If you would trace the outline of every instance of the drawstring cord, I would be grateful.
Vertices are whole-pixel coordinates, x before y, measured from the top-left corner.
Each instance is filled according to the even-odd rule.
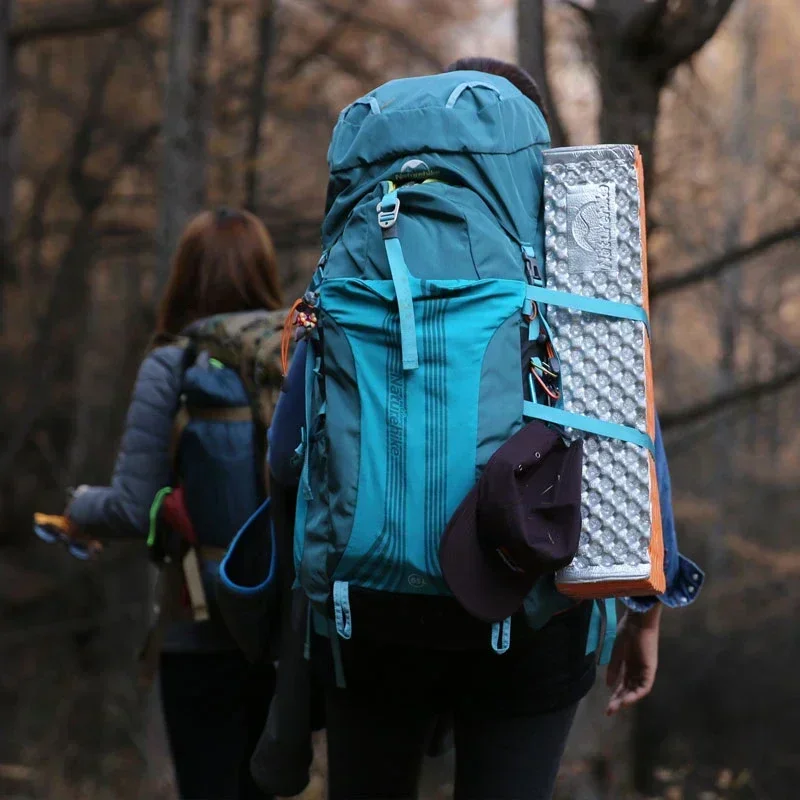
[[[290,309],[285,320],[281,337],[281,361],[282,375],[285,379],[288,372],[289,363],[289,354],[292,338],[299,339],[302,335],[307,335],[317,326],[317,318],[315,310],[315,296],[311,293],[307,293],[304,297],[296,300]]]

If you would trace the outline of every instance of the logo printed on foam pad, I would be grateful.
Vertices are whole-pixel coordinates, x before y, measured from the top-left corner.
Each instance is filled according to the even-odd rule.
[[[567,267],[570,272],[588,272],[598,270],[610,271],[616,262],[616,236],[615,191],[612,184],[568,186],[566,198],[567,226],[571,239],[568,245],[570,251]]]

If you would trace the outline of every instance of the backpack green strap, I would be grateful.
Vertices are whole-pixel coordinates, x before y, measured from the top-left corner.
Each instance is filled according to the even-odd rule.
[[[383,232],[384,243],[397,299],[399,313],[403,370],[413,370],[419,367],[416,337],[416,325],[408,269],[397,233],[397,220],[399,215],[400,203],[396,189],[391,182],[386,182],[386,192],[377,207],[379,224]]]
[[[149,530],[147,540],[147,547],[151,548],[155,545],[157,536],[157,526],[158,516],[162,505],[167,496],[173,491],[173,487],[167,486],[159,490],[156,494],[150,508],[149,515]]]

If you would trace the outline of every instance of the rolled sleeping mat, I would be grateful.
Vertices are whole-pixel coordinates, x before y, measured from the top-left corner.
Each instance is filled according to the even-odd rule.
[[[233,638],[248,660],[254,663],[274,657],[275,644],[280,628],[278,557],[270,511],[270,502],[268,498],[247,521],[234,537],[220,565],[215,585],[215,592],[221,616]]]
[[[561,401],[566,412],[606,423],[603,434],[568,428],[568,435],[584,437],[584,461],[582,485],[582,531],[578,550],[571,564],[556,574],[558,591],[575,598],[648,595],[665,591],[663,543],[658,489],[652,443],[655,439],[655,413],[649,331],[646,322],[649,309],[642,160],[637,147],[625,145],[555,148],[544,152],[546,288],[559,293],[567,301],[547,305],[547,319],[561,368]],[[634,432],[627,441],[607,434],[617,425]]]

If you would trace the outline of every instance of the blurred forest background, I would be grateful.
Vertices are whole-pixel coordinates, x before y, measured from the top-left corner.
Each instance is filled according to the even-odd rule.
[[[0,0],[0,407],[0,798],[174,798],[156,698],[136,686],[135,657],[148,620],[152,579],[141,545],[108,547],[99,564],[82,564],[30,536],[33,510],[61,511],[67,486],[108,480],[132,382],[146,343],[177,234],[189,214],[208,204],[245,205],[266,220],[278,246],[288,299],[295,295],[316,261],[326,178],[325,151],[339,108],[387,78],[437,71],[456,56],[479,54],[518,59],[545,85],[552,106],[554,143],[632,142],[645,156],[656,381],[672,470],[681,547],[709,571],[702,599],[688,610],[666,614],[660,674],[653,696],[622,722],[602,719],[603,686],[585,705],[559,780],[560,797],[581,800],[656,798],[795,798],[800,780],[796,674],[800,653],[796,614],[800,605],[800,269],[800,34],[794,0],[238,0]],[[426,797],[448,797],[448,760],[431,766]]]

